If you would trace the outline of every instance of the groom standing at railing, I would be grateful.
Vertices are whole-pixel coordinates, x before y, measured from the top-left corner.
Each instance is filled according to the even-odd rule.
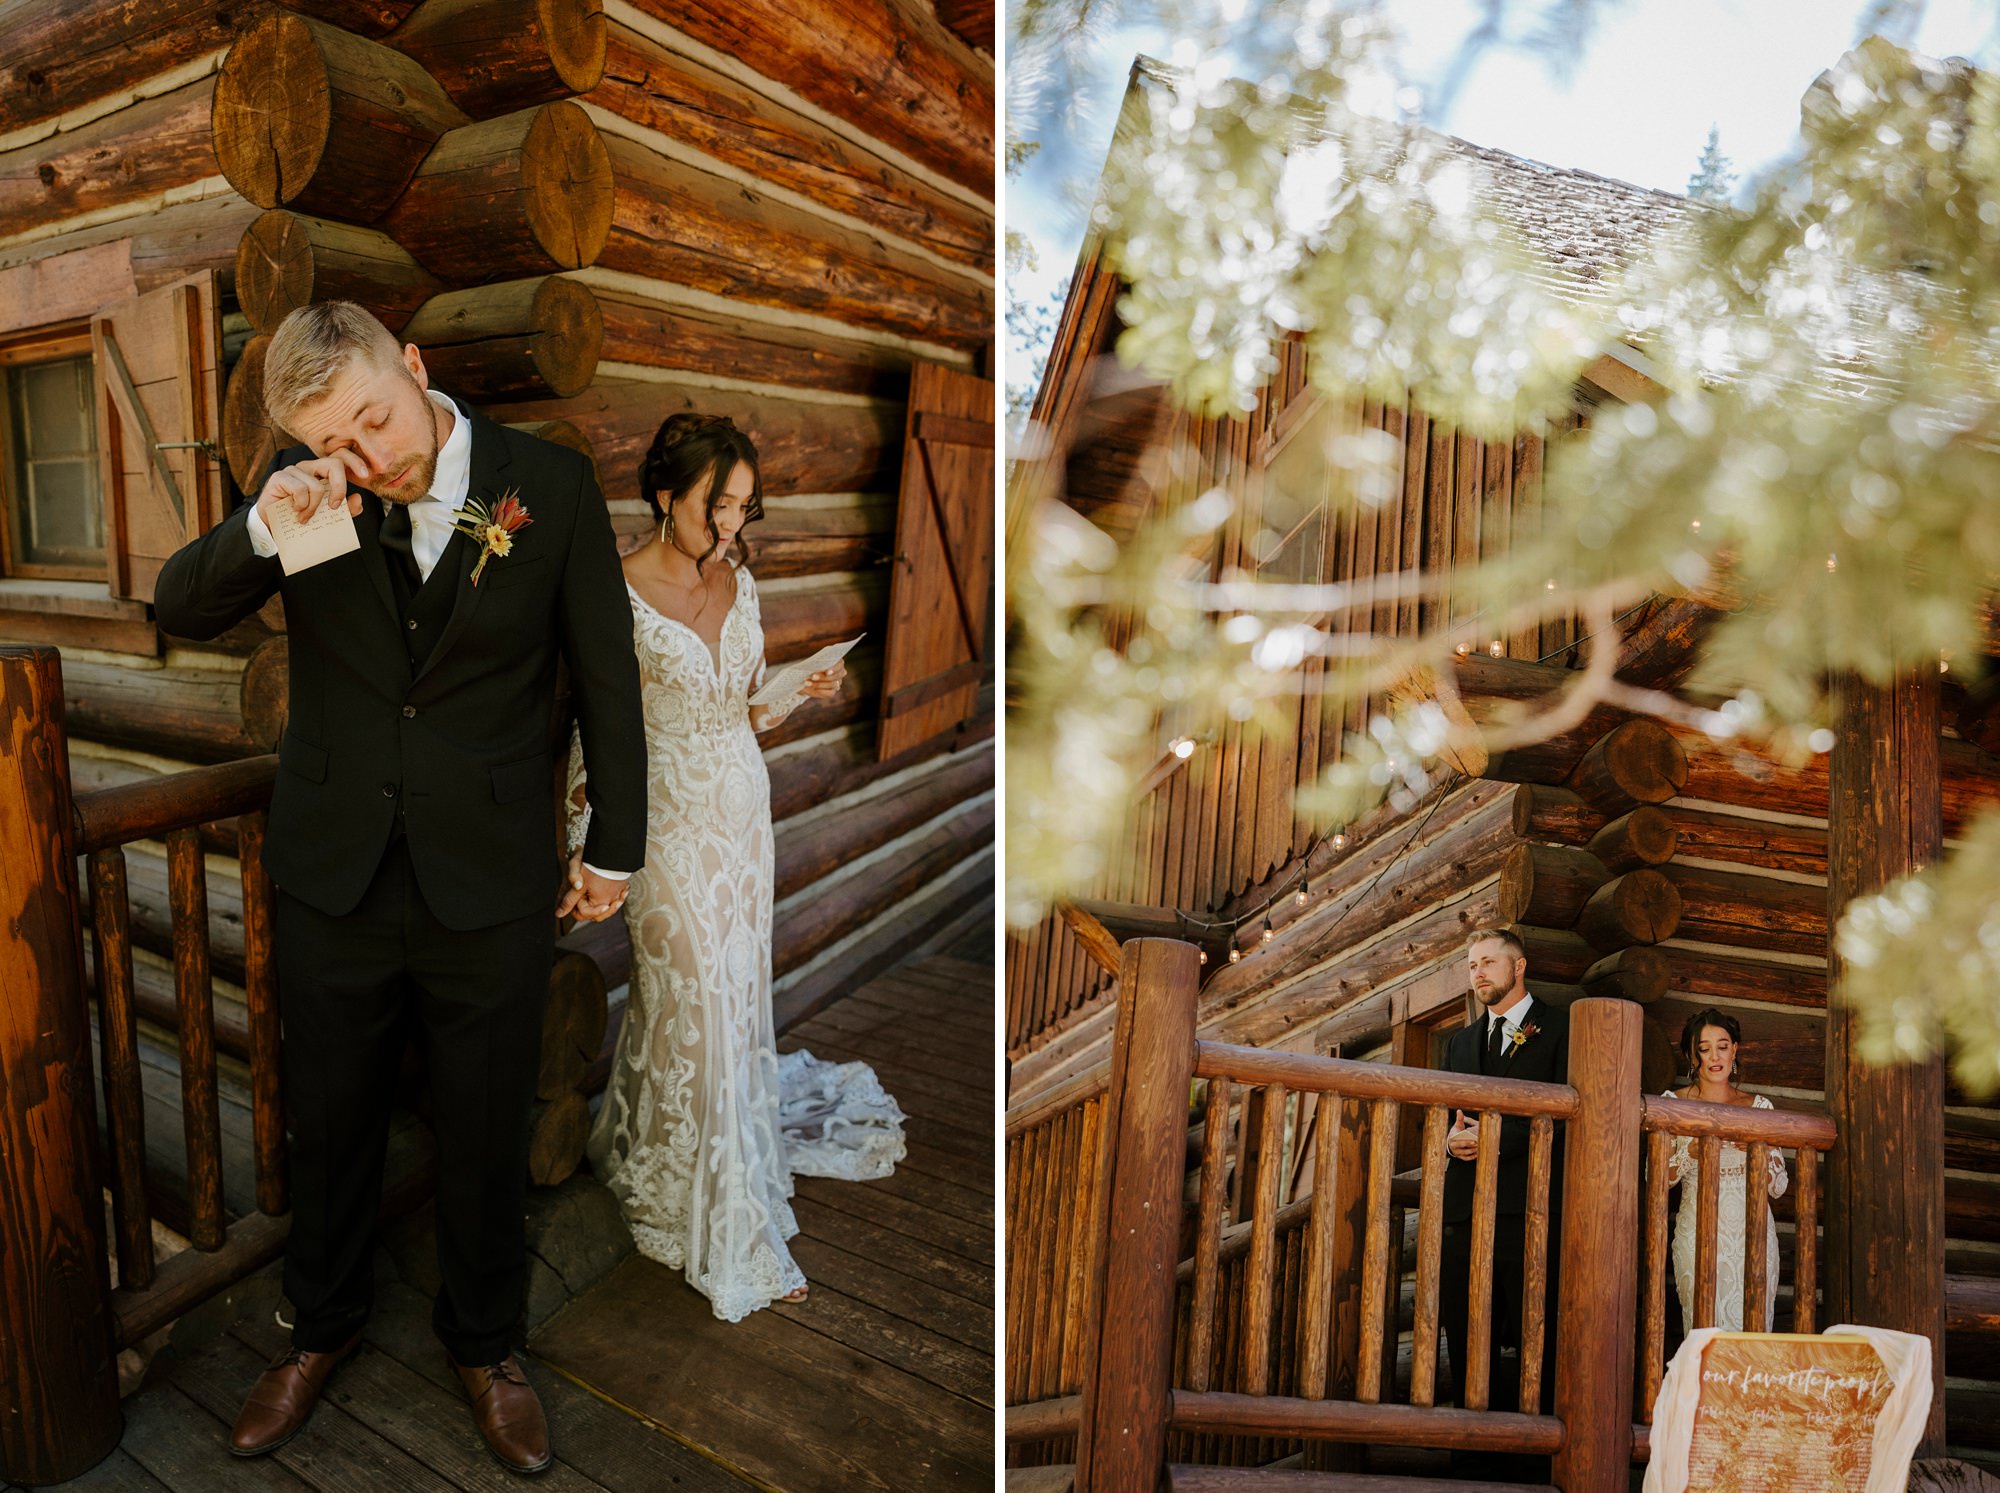
[[[1490,1306],[1488,1409],[1537,1411],[1553,1405],[1555,1311],[1561,1204],[1561,1136],[1558,1130],[1552,1161],[1540,1405],[1519,1405],[1528,1193],[1530,1121],[1524,1117],[1503,1117],[1498,1145],[1497,1207]],[[1556,1083],[1568,1082],[1568,1011],[1533,999],[1526,987],[1527,960],[1521,940],[1503,927],[1475,930],[1467,944],[1469,981],[1482,1015],[1450,1038],[1443,1066],[1447,1071]],[[1468,1312],[1479,1122],[1460,1112],[1448,1137],[1440,1273],[1440,1317],[1448,1348],[1454,1397],[1463,1405],[1468,1373]]]

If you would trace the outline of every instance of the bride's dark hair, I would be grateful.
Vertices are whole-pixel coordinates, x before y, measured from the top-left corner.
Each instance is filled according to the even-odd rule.
[[[669,416],[660,426],[639,467],[640,490],[653,512],[656,525],[664,525],[671,502],[690,493],[707,476],[703,513],[710,549],[720,539],[712,514],[738,462],[750,467],[754,487],[745,514],[745,525],[763,517],[761,473],[754,445],[729,417],[685,412]],[[746,564],[751,553],[739,530],[734,546]],[[698,565],[706,564],[706,553]]]
[[[1691,1015],[1684,1025],[1679,1044],[1679,1051],[1692,1082],[1698,1082],[1697,1050],[1702,1030],[1713,1026],[1725,1032],[1739,1052],[1742,1044],[1740,1024],[1733,1016],[1714,1008],[1706,1008]],[[1736,1078],[1741,1057],[1733,1065],[1729,1077],[1732,1082]]]

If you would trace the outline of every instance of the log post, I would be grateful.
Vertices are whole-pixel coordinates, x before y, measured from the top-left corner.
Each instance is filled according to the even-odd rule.
[[[1623,1493],[1630,1464],[1638,1262],[1642,1011],[1629,1001],[1588,998],[1572,1005],[1568,1082],[1578,1091],[1579,1113],[1567,1124],[1555,1409],[1565,1426],[1565,1442],[1553,1465],[1553,1481],[1567,1493]]]
[[[1681,921],[1682,907],[1679,891],[1659,870],[1643,867],[1606,882],[1589,898],[1576,922],[1577,930],[1595,947],[1608,953],[1639,943],[1657,943],[1673,936]]]
[[[117,1445],[121,1431],[82,950],[73,822],[59,655],[52,647],[0,647],[0,890],[6,914],[0,920],[0,1136],[0,1384],[0,1480],[36,1484],[67,1481],[96,1464]]]
[[[1531,843],[1518,844],[1508,852],[1500,871],[1499,914],[1501,921],[1561,929],[1572,926],[1608,876],[1605,866],[1590,852],[1571,847]]]
[[[454,130],[439,141],[380,226],[425,269],[451,283],[466,285],[588,267],[596,261],[610,230],[615,192],[610,154],[589,115],[575,103],[557,101]]]
[[[604,77],[609,27],[600,0],[426,0],[390,38],[388,44],[414,58],[437,80],[458,107],[476,119],[592,91]]]
[[[1161,1475],[1173,1358],[1176,1266],[1199,971],[1197,947],[1175,939],[1131,939],[1123,948],[1110,1083],[1106,1101],[1100,1194],[1095,1222],[1106,1247],[1093,1259],[1090,1298],[1096,1307],[1086,1324],[1075,1486],[1077,1493],[1133,1493],[1154,1487]]]
[[[392,333],[400,329],[423,302],[446,287],[391,237],[375,229],[326,220],[283,209],[271,209],[256,219],[240,240],[236,258],[236,286],[239,303],[257,333],[271,335],[289,312],[319,300],[350,300],[371,311]]]
[[[292,443],[290,435],[271,424],[264,405],[264,363],[270,340],[269,335],[258,335],[246,342],[225,386],[223,418],[223,447],[230,473],[238,489],[254,499],[277,451]]]
[[[407,323],[401,336],[420,348],[433,384],[475,401],[511,398],[570,398],[590,387],[602,345],[602,315],[592,291],[577,281],[553,276],[492,284],[432,297]]]
[[[1919,1458],[1944,1454],[1945,1207],[1942,1061],[1869,1067],[1853,1053],[1856,1013],[1836,997],[1829,1001],[1826,1036],[1825,1098],[1837,1134],[1827,1164],[1824,1279],[1827,1319],[1923,1333],[1932,1343],[1933,1396]],[[1918,667],[1884,687],[1849,678],[1839,682],[1835,742],[1829,764],[1828,933],[1850,901],[1938,860],[1943,845],[1937,673]],[[1829,935],[1829,976],[1836,988],[1843,963]]]
[[[212,116],[215,155],[225,177],[243,197],[263,208],[289,206],[303,213],[361,223],[374,221],[397,200],[439,137],[468,121],[418,62],[389,47],[357,37],[333,25],[280,11],[249,30],[232,47],[217,78]]]
[[[1589,748],[1570,777],[1568,786],[1587,802],[1609,815],[1621,814],[1635,804],[1658,804],[1673,798],[1684,787],[1687,775],[1686,754],[1677,739],[1657,721],[1629,720],[1613,728]]]

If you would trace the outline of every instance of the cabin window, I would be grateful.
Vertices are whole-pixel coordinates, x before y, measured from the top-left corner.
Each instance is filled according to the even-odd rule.
[[[93,363],[86,326],[0,344],[0,382],[4,382],[7,409],[0,425],[0,507],[4,507],[5,525],[0,527],[0,555],[6,575],[26,578],[99,580],[105,575],[105,534],[99,455],[93,407]]]

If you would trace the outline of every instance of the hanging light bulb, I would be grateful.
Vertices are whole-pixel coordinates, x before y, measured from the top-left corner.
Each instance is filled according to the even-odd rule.
[[[1691,521],[1691,531],[1698,534],[1701,530],[1701,520],[1697,518]]]
[[[1332,837],[1332,842],[1334,849],[1339,850],[1344,848],[1346,843],[1346,837],[1344,833],[1337,833]]]
[[[1461,642],[1456,646],[1456,651],[1459,656],[1465,656],[1469,655],[1470,647],[1468,643]]]
[[[1308,903],[1310,894],[1308,882],[1303,877],[1295,895],[1295,904],[1302,907]]]
[[[1268,944],[1274,936],[1274,929],[1270,919],[1268,913],[1263,920],[1260,942]]]
[[[1232,945],[1229,951],[1229,959],[1232,964],[1238,962],[1241,956],[1240,949]]]
[[[1492,657],[1497,658],[1503,657],[1504,653],[1504,647],[1502,641],[1498,639],[1493,639],[1489,646],[1489,650]]]
[[[1195,744],[1191,738],[1183,736],[1175,739],[1171,745],[1171,751],[1177,757],[1183,760],[1190,758],[1194,750]]]
[[[1835,554],[1830,553],[1826,562],[1826,568],[1829,574],[1836,573],[1837,563],[1837,558]]]
[[[1208,954],[1206,949],[1198,949],[1198,964],[1204,966],[1208,963]]]

